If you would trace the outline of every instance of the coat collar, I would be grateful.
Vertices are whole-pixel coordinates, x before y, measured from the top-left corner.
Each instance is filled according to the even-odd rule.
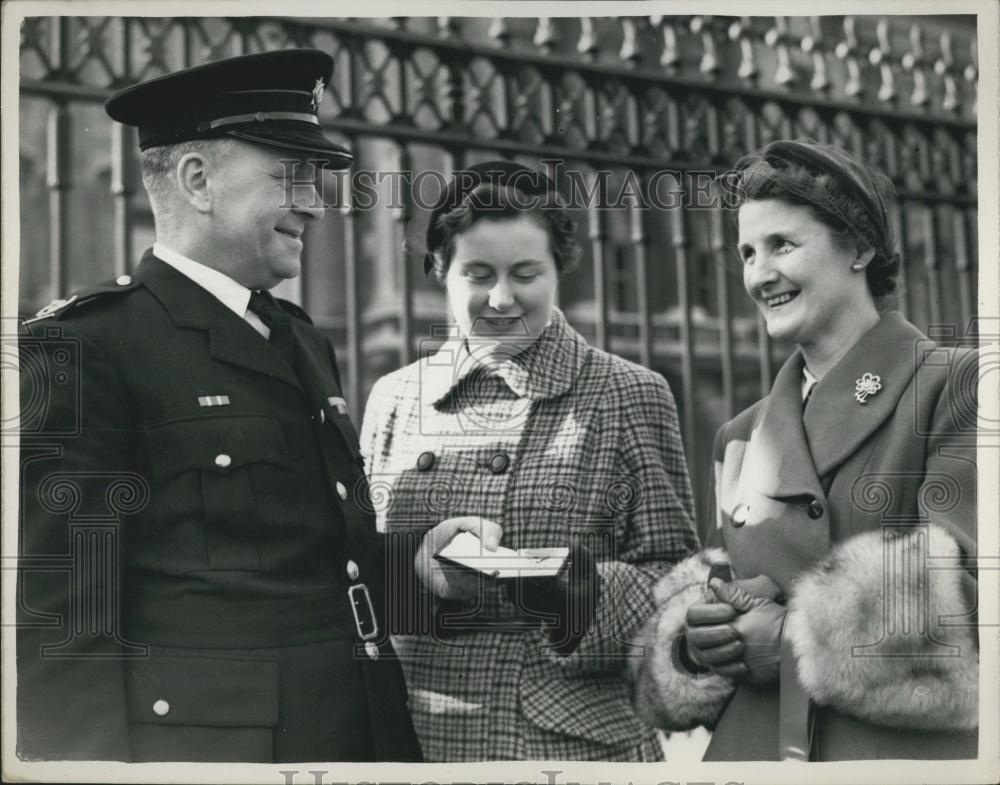
[[[815,387],[804,417],[804,427],[817,472],[822,476],[831,471],[856,450],[896,409],[900,399],[922,361],[918,349],[921,341],[929,345],[929,340],[897,312],[889,312],[856,343],[840,361]],[[855,399],[856,386],[865,373],[880,377],[881,389],[862,404]]]
[[[552,319],[537,340],[523,352],[489,369],[491,373],[502,379],[515,395],[532,400],[546,400],[565,394],[573,385],[585,361],[589,347],[583,338],[571,328],[560,310],[554,308]],[[465,339],[455,335],[448,339],[435,354],[424,360],[420,381],[430,403],[439,405],[474,369],[483,368],[469,351]]]
[[[213,295],[147,250],[135,272],[135,276],[162,304],[178,327],[203,330],[208,333],[209,351],[213,358],[281,379],[297,388],[302,387],[294,372],[287,364],[246,321],[237,316]]]
[[[919,362],[916,353],[917,342],[926,338],[897,312],[890,312],[881,318],[816,385],[803,417],[802,384],[804,360],[797,350],[781,367],[753,426],[753,486],[766,495],[776,498],[817,493],[817,478],[827,475],[849,456],[893,413]],[[866,372],[880,377],[881,389],[861,405],[855,398],[856,383]]]

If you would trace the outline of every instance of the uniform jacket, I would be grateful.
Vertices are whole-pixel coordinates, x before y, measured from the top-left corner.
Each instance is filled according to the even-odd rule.
[[[302,349],[298,360],[312,368],[310,390],[264,338],[209,293],[148,252],[134,274],[81,294],[46,318],[31,321],[20,341],[22,369],[21,570],[18,644],[19,752],[24,757],[134,760],[179,753],[191,761],[246,754],[268,761],[271,731],[279,714],[302,697],[286,692],[309,668],[337,680],[307,654],[311,645],[326,658],[337,640],[348,663],[359,657],[368,696],[351,720],[378,728],[379,758],[408,760],[416,755],[402,678],[384,630],[367,656],[355,629],[347,590],[363,582],[382,611],[383,545],[370,515],[356,433],[345,413],[333,347],[298,308],[287,302]],[[302,647],[288,655],[303,666],[290,675],[264,654],[239,654],[271,647]],[[187,733],[195,726],[210,729],[169,753],[160,748],[171,727]],[[261,753],[239,736],[239,729],[268,734]]]
[[[502,545],[513,548],[560,547],[577,538],[594,552],[603,585],[595,620],[573,654],[561,658],[550,651],[537,619],[527,621],[498,585],[485,587],[479,607],[453,606],[435,634],[403,634],[393,637],[406,673],[415,725],[426,757],[432,760],[538,759],[646,759],[662,757],[654,736],[634,715],[625,678],[633,633],[653,609],[651,589],[657,575],[696,548],[690,489],[674,404],[668,385],[660,375],[588,346],[558,312],[533,346],[492,373],[476,367],[461,339],[450,340],[434,355],[382,378],[371,392],[361,438],[380,524],[392,533],[411,532],[417,537],[441,520],[458,515],[484,516],[503,526]]]
[[[894,312],[881,319],[816,386],[803,416],[801,393],[803,358],[796,352],[779,371],[770,395],[723,426],[715,442],[714,527],[707,544],[717,546],[681,564],[656,587],[659,609],[639,635],[648,652],[637,673],[637,704],[644,717],[663,728],[678,729],[703,724],[715,727],[706,760],[778,759],[797,738],[814,760],[976,757],[978,649],[975,633],[976,454],[975,449],[977,356],[973,352],[940,348]],[[728,559],[737,577],[770,576],[787,596],[789,612],[784,625],[780,687],[737,686],[717,675],[692,676],[680,667],[671,645],[683,625],[686,608],[705,592],[708,563]],[[878,375],[881,386],[862,404],[855,399],[856,386],[867,374]]]

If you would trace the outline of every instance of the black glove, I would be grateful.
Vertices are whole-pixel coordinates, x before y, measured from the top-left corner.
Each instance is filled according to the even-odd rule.
[[[557,653],[564,656],[573,652],[592,624],[600,597],[601,581],[593,555],[587,548],[579,544],[572,544],[569,549],[569,564],[558,575],[540,578],[532,578],[528,575],[505,582],[508,599],[525,615],[537,616],[543,621],[549,639]]]

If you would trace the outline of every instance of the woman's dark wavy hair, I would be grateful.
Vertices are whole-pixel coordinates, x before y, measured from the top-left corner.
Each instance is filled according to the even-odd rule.
[[[723,188],[728,206],[735,210],[749,201],[771,199],[810,208],[817,219],[828,226],[843,246],[860,252],[872,248],[875,253],[865,270],[868,288],[877,305],[883,307],[889,295],[896,291],[901,262],[886,206],[895,201],[895,190],[888,178],[870,167],[865,167],[844,151],[807,140],[780,143],[793,155],[771,152],[779,143],[775,143],[742,159],[734,170],[723,175]]]
[[[583,252],[577,238],[577,224],[562,198],[555,191],[532,197],[510,186],[484,182],[469,193],[459,206],[437,218],[437,226],[443,231],[443,240],[434,255],[433,272],[438,281],[443,283],[454,255],[455,239],[479,221],[508,221],[528,217],[548,234],[551,250],[558,272],[564,274],[575,269]]]

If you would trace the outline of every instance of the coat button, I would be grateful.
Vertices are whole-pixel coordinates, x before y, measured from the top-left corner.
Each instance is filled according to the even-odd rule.
[[[217,455],[214,460],[215,465],[219,468],[225,469],[231,466],[232,462],[231,456],[227,454],[223,453]]]
[[[336,490],[339,497],[342,501],[346,501],[347,497],[347,490],[345,485],[341,482],[336,482]]]
[[[748,518],[749,508],[748,504],[739,504],[733,511],[731,518],[732,524],[734,528],[742,527],[746,522]]]
[[[122,275],[116,278],[116,284],[122,286],[129,286],[132,282],[132,277],[129,275]]]
[[[807,507],[807,514],[811,519],[816,520],[822,517],[824,510],[822,503],[818,500],[814,498],[809,503]]]
[[[497,474],[503,473],[508,468],[510,461],[508,455],[502,451],[494,455],[490,458],[489,465],[490,470],[494,473]]]
[[[359,568],[356,562],[352,560],[348,560],[346,567],[346,571],[349,579],[353,581],[358,579],[360,572]]]
[[[170,710],[170,703],[164,699],[157,699],[153,704],[152,709],[155,715],[162,717],[167,715]]]
[[[429,451],[425,451],[418,456],[416,464],[418,469],[422,471],[426,471],[433,467],[436,457],[434,453]]]
[[[377,644],[372,641],[365,642],[365,649],[366,653],[372,660],[376,660],[379,658],[380,654]]]

